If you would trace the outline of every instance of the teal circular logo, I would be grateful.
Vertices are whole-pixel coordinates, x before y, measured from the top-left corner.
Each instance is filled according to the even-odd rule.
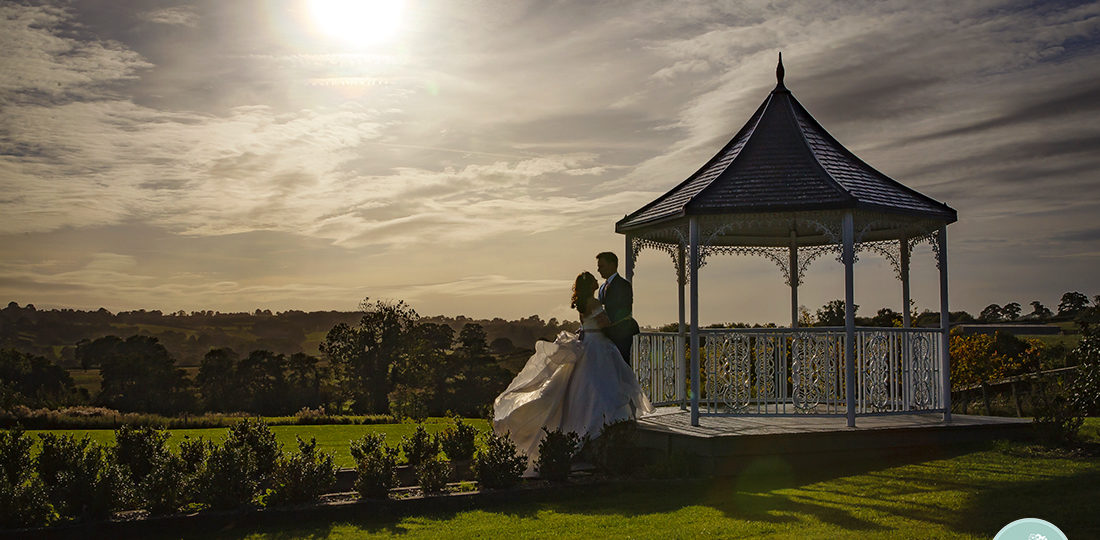
[[[1035,518],[1025,518],[1011,522],[1000,530],[993,539],[996,540],[1068,540],[1067,536],[1057,527],[1051,523],[1041,519]]]

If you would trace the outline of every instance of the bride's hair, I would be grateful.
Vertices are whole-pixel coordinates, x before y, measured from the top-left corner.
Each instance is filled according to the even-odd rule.
[[[571,308],[575,308],[583,315],[587,309],[586,303],[593,298],[593,294],[599,287],[597,280],[592,274],[586,271],[578,275],[573,286],[573,293],[572,297]]]

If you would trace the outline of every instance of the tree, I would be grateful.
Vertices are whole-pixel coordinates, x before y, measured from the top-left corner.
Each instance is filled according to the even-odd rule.
[[[1018,320],[1021,310],[1021,305],[1015,302],[1013,302],[1003,306],[1002,313],[1005,319],[1012,321]]]
[[[816,312],[817,326],[845,326],[845,301],[837,299],[829,302]],[[858,305],[853,304],[853,312],[858,311]]]
[[[355,412],[384,413],[388,410],[388,394],[392,386],[391,365],[397,357],[406,351],[408,335],[419,317],[413,309],[403,302],[375,301],[364,300],[359,307],[364,313],[358,325],[352,327],[345,323],[338,324],[331,329],[319,347],[331,364],[343,397],[351,400]]]
[[[225,412],[241,409],[241,402],[236,370],[239,359],[239,355],[230,348],[216,348],[209,351],[204,355],[199,371],[196,377],[196,386],[200,390],[205,410]]]
[[[1079,292],[1067,292],[1062,295],[1058,308],[1058,316],[1073,316],[1088,306],[1089,300],[1087,296]]]
[[[102,404],[123,411],[151,412],[166,414],[175,414],[190,408],[191,397],[183,370],[175,368],[173,359],[155,337],[135,335],[121,341],[111,335],[88,344],[89,349],[105,354],[99,357],[100,373],[102,381],[101,390],[97,400]],[[113,345],[113,349],[108,351],[109,345]],[[106,344],[99,342],[106,339]]]
[[[901,314],[894,312],[892,309],[884,307],[877,312],[876,316],[872,318],[870,322],[871,326],[882,327],[900,327],[902,324],[902,318]]]
[[[13,349],[2,349],[0,353],[0,406],[7,408],[16,405],[26,405],[32,407],[49,407],[59,405],[74,393],[74,383],[67,371],[42,356],[22,353]]]
[[[998,322],[1003,319],[1004,315],[1002,307],[996,304],[990,304],[981,311],[979,315],[979,320],[985,322]]]
[[[264,350],[255,350],[237,364],[237,379],[241,386],[240,390],[246,397],[246,406],[248,410],[267,415],[285,414],[293,411],[289,410],[293,405],[287,402],[288,387],[285,375],[286,361],[285,355],[279,354]]]
[[[458,345],[453,355],[446,381],[444,408],[463,415],[480,415],[484,410],[507,384],[511,374],[498,365],[486,342],[486,333],[480,324],[468,323],[463,326],[457,339]]]
[[[1033,309],[1032,313],[1027,315],[1027,319],[1038,320],[1046,320],[1053,316],[1052,312],[1038,301],[1033,301],[1028,305],[1031,305]]]

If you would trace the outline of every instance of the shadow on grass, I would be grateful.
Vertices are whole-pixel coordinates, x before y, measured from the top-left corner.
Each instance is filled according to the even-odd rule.
[[[528,493],[515,497],[504,496],[469,500],[469,504],[441,509],[423,506],[423,512],[399,511],[349,519],[346,512],[329,520],[318,514],[305,523],[298,517],[273,515],[264,518],[263,523],[242,523],[238,526],[217,531],[220,536],[237,538],[257,534],[270,538],[325,538],[338,526],[352,526],[363,533],[401,535],[409,532],[405,520],[448,521],[466,511],[477,510],[512,519],[537,519],[540,513],[548,511],[563,515],[632,517],[672,513],[688,507],[711,507],[731,519],[777,524],[787,524],[799,521],[798,515],[811,515],[821,522],[851,531],[872,532],[886,530],[882,524],[856,515],[854,507],[836,503],[837,493],[827,493],[810,485],[873,474],[892,467],[960,455],[985,447],[970,446],[896,451],[889,454],[863,455],[856,459],[850,454],[827,456],[815,455],[795,460],[777,457],[760,457],[738,465],[736,476],[707,479],[647,480],[625,480],[613,483],[571,486],[567,489]],[[920,477],[895,483],[896,475],[883,473],[874,485],[876,490],[911,492],[929,488],[904,486],[919,484]],[[912,518],[941,523],[945,520],[937,507],[911,507]],[[860,486],[850,485],[844,491],[860,490]]]
[[[497,492],[484,496],[428,500],[412,505],[402,504],[373,507],[368,503],[353,510],[320,508],[303,512],[268,512],[246,515],[218,529],[196,527],[187,531],[164,531],[170,536],[190,535],[235,538],[254,536],[274,539],[348,537],[366,534],[401,536],[407,534],[471,535],[468,512],[475,511],[474,520],[501,534],[516,526],[521,529],[555,514],[550,521],[576,518],[578,523],[608,523],[608,519],[591,521],[588,517],[610,517],[612,523],[636,517],[672,514],[692,507],[716,510],[729,520],[776,525],[781,531],[804,525],[820,533],[826,530],[905,535],[910,524],[939,534],[989,537],[1010,521],[1024,517],[1041,517],[1061,527],[1071,538],[1100,537],[1100,519],[1092,512],[1077,510],[1100,482],[1100,464],[1095,457],[1077,457],[1031,451],[1021,442],[969,446],[897,451],[892,454],[821,456],[800,459],[761,457],[739,464],[736,476],[709,479],[629,480],[556,489]]]

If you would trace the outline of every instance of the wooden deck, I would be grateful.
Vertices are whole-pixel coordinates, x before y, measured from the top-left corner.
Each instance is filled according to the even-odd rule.
[[[639,445],[662,454],[685,453],[698,460],[704,473],[735,474],[748,462],[760,456],[779,456],[788,461],[812,466],[848,460],[909,459],[950,453],[966,446],[1000,438],[1017,438],[1031,434],[1032,423],[1030,418],[1011,418],[953,414],[951,423],[944,423],[940,413],[856,417],[856,427],[848,428],[844,417],[772,416],[701,416],[699,426],[690,426],[690,412],[671,407],[658,409],[657,413],[639,419]]]

